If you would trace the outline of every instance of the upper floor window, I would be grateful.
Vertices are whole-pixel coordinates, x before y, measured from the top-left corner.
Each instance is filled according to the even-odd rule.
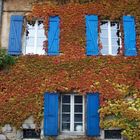
[[[43,21],[37,21],[30,23],[31,22],[27,22],[26,33],[26,37],[25,46],[23,48],[23,54],[35,54],[44,55],[45,53],[45,51],[43,47],[43,43],[46,39],[45,32],[45,30],[43,26]]]
[[[121,46],[121,41],[120,26],[119,22],[111,21],[101,21],[100,30],[101,30],[99,35],[100,37],[100,41],[102,45],[101,52],[102,55],[117,55]]]
[[[48,22],[49,26],[48,33],[48,38],[46,38],[44,31],[45,33],[45,31],[43,27],[43,22],[41,21],[37,21],[33,24],[31,24],[27,23],[27,30],[26,39],[27,39],[25,44],[23,48],[22,40],[22,36],[24,17],[20,15],[12,15],[10,21],[9,43],[8,46],[8,54],[12,55],[29,54],[40,54],[55,55],[59,55],[60,49],[60,44],[59,46],[60,38],[60,20],[59,16],[50,16]],[[100,53],[104,55],[117,55],[121,46],[121,41],[120,26],[118,22],[104,21],[101,22],[101,31],[102,32],[98,33],[98,16],[96,15],[86,15],[86,54],[89,55],[93,55],[95,56],[100,54]],[[123,52],[125,56],[137,56],[136,39],[135,20],[133,16],[123,16],[123,25],[124,41]],[[48,39],[47,50],[46,49],[47,53],[46,54],[45,49],[43,49],[43,42],[47,39]],[[102,47],[100,51],[99,49],[98,40],[100,40],[102,45]],[[100,39],[98,38],[100,35]]]
[[[91,56],[96,56],[100,54],[105,55],[115,55],[119,54],[121,46],[122,46],[121,39],[120,25],[119,22],[113,21],[101,21],[100,28],[100,32],[97,31],[99,31],[98,16],[96,15],[87,15],[85,16],[86,26],[86,55]],[[123,54],[126,56],[135,56],[137,55],[136,40],[136,33],[135,26],[136,26],[134,17],[132,16],[123,16],[123,25],[122,27],[124,36],[123,40],[124,38]],[[100,40],[100,44],[99,46],[99,42]],[[98,47],[101,46],[101,48]]]

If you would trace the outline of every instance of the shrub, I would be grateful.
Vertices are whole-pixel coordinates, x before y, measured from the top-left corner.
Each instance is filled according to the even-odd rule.
[[[11,64],[12,66],[15,62],[15,61],[14,57],[6,54],[6,50],[4,49],[0,49],[0,70],[3,69],[8,68]]]

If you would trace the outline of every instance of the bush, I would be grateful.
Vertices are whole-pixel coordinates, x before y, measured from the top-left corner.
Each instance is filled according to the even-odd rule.
[[[6,54],[6,50],[2,49],[0,49],[0,70],[3,69],[10,67],[9,66],[14,64],[15,62],[15,61],[14,57]]]

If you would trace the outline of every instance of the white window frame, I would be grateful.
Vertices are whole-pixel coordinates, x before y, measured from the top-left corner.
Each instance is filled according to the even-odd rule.
[[[34,37],[34,42],[33,51],[33,55],[36,54],[38,54],[37,50],[37,46],[38,40],[37,42],[38,38],[38,22],[42,21],[43,22],[42,20],[36,20],[34,26],[35,30]],[[26,52],[27,42],[27,38],[26,33],[27,29],[25,30],[24,39],[25,41],[24,46],[22,51],[24,55],[25,55],[29,54]],[[42,55],[45,55],[46,53],[44,49],[44,54],[40,54]],[[42,47],[43,50],[43,45]],[[43,44],[43,42],[41,43]],[[27,25],[27,22],[26,23]],[[44,31],[45,33],[45,30]],[[46,39],[47,41],[47,38]]]
[[[107,22],[108,23],[108,27],[103,29],[106,29],[108,32],[108,38],[107,36],[108,40],[108,46],[109,50],[108,48],[109,53],[107,54],[101,54],[104,55],[116,55],[118,54],[113,54],[112,51],[112,46],[113,48],[112,44],[113,45],[111,41],[112,37],[111,36],[111,22],[118,22],[119,24],[119,31],[120,29],[120,22],[118,21],[105,20],[101,20],[101,22]],[[118,47],[122,48],[122,43],[121,36],[121,32],[119,32],[119,37],[118,37],[120,41],[120,46]],[[105,38],[107,37],[102,37]]]
[[[84,135],[85,133],[85,96],[81,95],[73,94],[64,94],[63,96],[68,96],[69,95],[70,97],[70,131],[62,131],[62,95],[61,97],[60,110],[60,131],[62,134],[66,134],[67,136],[67,134],[76,135]],[[83,112],[82,110],[83,117],[82,115],[83,119],[82,117],[83,120],[82,121],[83,127],[83,131],[79,132],[78,131],[74,131],[74,96],[82,96],[83,102],[82,107],[83,105]]]

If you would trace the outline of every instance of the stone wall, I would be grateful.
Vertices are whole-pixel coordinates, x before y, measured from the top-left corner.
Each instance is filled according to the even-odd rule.
[[[36,124],[34,122],[34,118],[31,116],[25,120],[22,125],[21,128],[17,130],[15,127],[10,126],[10,124],[6,124],[4,127],[3,126],[1,130],[0,128],[0,140],[98,140],[94,138],[90,139],[85,136],[69,135],[60,135],[57,137],[44,137],[43,130],[43,121],[42,119],[41,126],[40,125],[41,132],[40,139],[28,139],[23,138],[23,131],[21,130],[26,129],[34,129],[36,128]],[[104,131],[101,131],[101,136],[103,136],[102,133]],[[99,138],[97,139],[99,140]],[[101,140],[101,137],[100,138]]]
[[[10,126],[10,124],[6,124],[5,126],[0,129],[0,140],[23,140],[23,131],[21,130],[26,129],[35,129],[36,127],[35,123],[34,122],[34,118],[31,116],[25,120],[22,125],[20,129],[17,130],[15,127]],[[43,120],[41,123],[41,128],[40,126],[41,131],[41,135],[40,139],[43,139]],[[31,139],[34,140],[40,140],[38,139]],[[24,140],[26,140],[25,138]],[[29,138],[28,140],[30,140]]]
[[[78,135],[62,134],[61,134],[56,137],[45,137],[43,131],[43,126],[44,128],[43,124],[44,120],[42,120],[41,125],[39,129],[41,130],[40,136],[41,137],[37,139],[37,138],[32,139],[28,138],[23,138],[23,129],[36,129],[36,124],[34,122],[34,118],[31,116],[25,120],[22,125],[20,129],[16,129],[15,127],[10,126],[10,124],[6,124],[5,126],[0,129],[0,140],[105,140],[104,137],[104,130],[101,130],[100,135],[100,137],[96,138],[91,138],[87,137],[84,135],[78,136]],[[123,140],[123,138],[119,139],[113,139],[114,140]],[[117,127],[116,130],[118,130]],[[111,140],[112,140],[112,139],[108,139]],[[113,130],[115,130],[114,128]]]
[[[9,34],[10,24],[10,16],[13,15],[25,15],[26,13],[31,11],[32,4],[33,0],[5,0],[3,3],[2,21],[1,39],[1,44],[2,48],[3,48],[7,49],[8,47]]]

